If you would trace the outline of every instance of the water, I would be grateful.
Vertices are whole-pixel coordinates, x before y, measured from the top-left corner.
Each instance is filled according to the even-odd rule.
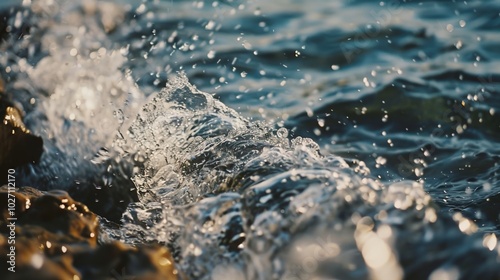
[[[282,1],[159,1],[110,3],[89,1],[24,1],[23,6],[4,11],[12,37],[5,39],[0,56],[0,69],[13,100],[24,109],[27,128],[44,138],[45,150],[40,165],[19,169],[23,182],[43,189],[64,188],[108,220],[102,230],[109,238],[131,243],[158,242],[171,247],[180,269],[191,279],[404,279],[498,279],[499,188],[500,74],[494,66],[498,63],[500,1],[382,1],[377,3],[362,1]]]

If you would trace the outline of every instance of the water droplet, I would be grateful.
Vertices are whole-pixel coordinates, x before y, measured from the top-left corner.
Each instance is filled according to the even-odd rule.
[[[215,56],[216,52],[214,50],[210,50],[207,55],[207,56],[209,59],[213,59]]]
[[[308,107],[305,109],[308,117],[310,117],[314,116],[313,110],[310,108]]]
[[[381,156],[378,156],[376,159],[376,163],[379,165],[385,165],[387,163],[387,159]]]
[[[206,24],[205,29],[208,30],[212,30],[215,26],[215,22],[211,20]]]
[[[483,239],[483,246],[487,248],[491,251],[493,251],[495,248],[497,244],[497,238],[495,234],[493,233],[489,234],[486,234]]]
[[[325,120],[323,119],[318,119],[317,122],[318,120],[318,124],[320,127],[324,127],[325,123]]]

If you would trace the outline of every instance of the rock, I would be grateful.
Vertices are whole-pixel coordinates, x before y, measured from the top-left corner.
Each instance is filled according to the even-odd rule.
[[[3,93],[4,88],[3,83],[0,78],[0,118],[2,122],[0,124],[0,184],[5,184],[7,179],[7,169],[14,168],[30,163],[34,163],[38,161],[43,151],[43,140],[39,137],[32,135],[28,129],[24,125],[22,121],[21,112],[11,103],[6,99]]]
[[[74,264],[82,274],[83,279],[100,279],[112,277],[118,279],[122,279],[128,277],[136,277],[132,279],[177,279],[176,272],[173,261],[168,250],[160,245],[150,246],[143,245],[135,248],[116,242],[102,245],[95,250],[89,250],[82,252],[76,254]]]
[[[15,192],[9,192],[9,188],[5,186],[0,189],[0,199],[6,202],[15,197],[14,209],[9,209],[7,203],[0,204],[0,279],[178,279],[178,273],[175,268],[173,260],[168,250],[160,245],[143,245],[132,247],[116,241],[102,244],[98,244],[99,226],[97,216],[84,205],[75,201],[65,191],[52,191],[44,193],[29,187],[24,187]],[[15,252],[15,272],[9,271],[11,257],[7,255],[13,251]],[[8,220],[14,216],[18,220]]]

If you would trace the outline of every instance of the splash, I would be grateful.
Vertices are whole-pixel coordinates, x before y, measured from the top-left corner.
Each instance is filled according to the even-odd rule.
[[[402,279],[408,256],[403,253],[409,243],[426,247],[439,246],[432,236],[450,235],[459,240],[468,238],[455,226],[443,227],[452,222],[440,216],[438,210],[420,184],[408,181],[385,185],[371,178],[366,168],[350,168],[341,157],[321,155],[317,144],[310,139],[298,137],[290,139],[286,129],[275,130],[261,123],[248,121],[206,93],[199,91],[181,75],[155,96],[144,106],[128,131],[126,143],[139,149],[143,157],[143,165],[133,179],[138,189],[140,202],[130,205],[122,220],[123,228],[113,233],[115,238],[137,242],[157,242],[169,244],[177,253],[181,269],[192,279],[270,279],[308,279],[333,275],[342,278]],[[471,244],[470,249],[488,255],[483,247]],[[461,216],[462,222],[473,227],[473,222]],[[426,266],[425,262],[415,261],[415,267]],[[474,230],[463,231],[474,236]]]
[[[111,145],[114,138],[128,122],[129,117],[135,114],[145,99],[144,94],[138,89],[126,66],[126,49],[112,42],[110,35],[123,20],[128,6],[94,1],[40,1],[27,1],[23,7],[17,7],[16,17],[9,27],[13,34],[18,34],[19,38],[13,36],[3,45],[10,50],[0,57],[1,62],[11,81],[6,90],[24,111],[26,124],[36,134],[43,138],[45,145],[40,163],[19,170],[22,179],[20,183],[44,189],[67,189],[73,196],[90,206],[98,213],[117,220],[122,213],[113,208],[122,209],[133,199],[133,185],[129,180],[131,164],[115,156]]]

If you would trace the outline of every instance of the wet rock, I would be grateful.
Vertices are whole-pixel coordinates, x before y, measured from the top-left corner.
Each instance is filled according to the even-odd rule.
[[[111,278],[122,279],[128,277],[135,279],[177,279],[177,273],[174,268],[173,261],[168,250],[160,245],[150,246],[143,245],[134,248],[118,242],[101,245],[95,250],[91,250],[83,251],[75,255],[74,265],[81,273],[83,279],[98,279]]]
[[[15,192],[9,192],[9,188],[5,186],[0,189],[0,199],[14,203],[9,206],[7,202],[0,204],[0,261],[1,265],[0,279],[178,279],[177,273],[172,257],[167,249],[159,245],[142,245],[133,247],[117,242],[98,244],[99,225],[97,216],[84,205],[75,201],[65,191],[52,191],[44,193],[29,187],[24,187]],[[11,256],[12,251],[15,255],[15,272],[9,271]]]
[[[11,103],[6,99],[3,93],[3,83],[0,79],[0,118],[2,121],[0,125],[0,184],[6,183],[6,176],[8,168],[13,168],[30,163],[34,163],[39,160],[43,150],[43,140],[39,137],[32,135],[28,129],[24,125],[22,121],[21,112]]]
[[[93,212],[113,222],[119,223],[123,214],[130,202],[138,202],[137,192],[134,184],[130,179],[133,173],[133,166],[125,160],[117,163],[110,159],[94,166],[97,168],[86,174],[82,174],[78,179],[78,184],[71,185],[67,190],[72,197],[88,206]]]

